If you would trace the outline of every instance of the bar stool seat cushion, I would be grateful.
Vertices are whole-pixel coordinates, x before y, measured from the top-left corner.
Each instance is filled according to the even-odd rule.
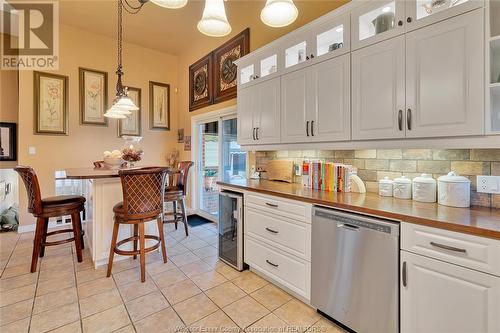
[[[57,206],[64,205],[74,205],[72,204],[79,205],[84,204],[86,200],[83,196],[71,195],[62,195],[58,196],[49,197],[42,199],[42,206],[45,207],[59,205]]]
[[[118,202],[120,203],[115,204],[113,208],[113,212],[114,212],[116,218],[120,220],[124,220],[124,206],[123,202]],[[132,221],[136,219],[139,220],[155,219],[158,217],[158,213],[153,213],[145,215],[143,214],[139,217],[135,215],[129,215],[128,219]]]

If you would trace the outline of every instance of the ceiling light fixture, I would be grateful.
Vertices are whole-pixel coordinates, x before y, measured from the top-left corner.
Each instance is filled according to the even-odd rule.
[[[223,0],[205,0],[205,5],[202,17],[197,26],[198,30],[202,33],[208,36],[213,37],[222,37],[228,35],[232,29],[227,19]]]
[[[283,27],[288,25],[294,22],[298,16],[298,10],[293,1],[294,0],[267,0],[265,6],[262,10],[260,16],[262,21],[267,25],[271,27]]]
[[[170,9],[178,9],[184,7],[188,2],[188,0],[149,0],[153,3],[159,6]]]
[[[122,77],[124,74],[122,68],[122,41],[123,37],[122,14],[123,5],[122,0],[118,0],[118,35],[117,70],[116,96],[114,100],[111,108],[107,110],[104,116],[108,118],[123,119],[132,114],[132,111],[137,111],[139,109],[128,96],[127,88],[123,87],[122,81]]]

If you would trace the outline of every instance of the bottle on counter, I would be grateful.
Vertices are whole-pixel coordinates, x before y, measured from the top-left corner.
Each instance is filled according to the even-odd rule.
[[[413,200],[421,202],[436,202],[437,183],[435,179],[429,174],[424,173],[420,176],[413,178],[413,191],[412,189],[413,196]]]
[[[302,182],[303,186],[307,188],[311,187],[310,184],[310,167],[309,162],[308,160],[304,160],[302,164]]]
[[[404,199],[411,199],[412,197],[412,183],[410,179],[405,176],[402,176],[395,179],[394,178],[393,190],[393,194],[395,198]]]
[[[389,177],[385,177],[379,181],[379,195],[381,196],[388,197],[392,197],[393,195],[393,181],[388,178]]]

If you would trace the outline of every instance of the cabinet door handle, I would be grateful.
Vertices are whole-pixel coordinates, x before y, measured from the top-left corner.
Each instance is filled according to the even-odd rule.
[[[311,136],[312,136],[316,135],[314,133],[314,121],[311,121]]]
[[[275,230],[274,230],[267,227],[265,229],[269,232],[270,232],[274,234],[278,234],[280,232]]]
[[[438,248],[447,250],[452,251],[463,253],[465,253],[467,252],[466,249],[460,248],[455,247],[438,243],[431,241],[430,244],[431,245]]]
[[[309,121],[306,121],[306,134],[309,138]]]
[[[256,139],[259,140],[260,139],[259,136],[260,127],[257,127],[256,130]]]
[[[310,57],[312,60],[314,58],[314,54],[311,54]]]
[[[412,112],[410,108],[408,108],[407,111],[407,126],[408,130],[411,130],[412,128]]]
[[[411,17],[407,17],[407,22],[410,23],[412,22],[412,18]]]
[[[403,25],[403,21],[401,20],[398,21],[398,26],[402,26]]]
[[[265,204],[268,206],[275,208],[279,207],[278,206],[277,204],[274,204],[266,202]]]
[[[278,267],[280,265],[276,264],[272,263],[272,262],[266,259],[266,263],[267,263],[272,266],[274,267]]]
[[[398,127],[401,132],[403,129],[403,118],[402,120],[403,116],[403,111],[400,109],[398,112]]]
[[[407,285],[407,263],[405,262],[403,262],[402,269],[402,282],[404,287],[408,286]]]
[[[309,60],[310,59],[309,56],[306,56],[306,60]]]
[[[254,126],[253,130],[253,134],[252,132],[253,138],[253,140],[257,140],[256,139],[255,131],[256,129]]]

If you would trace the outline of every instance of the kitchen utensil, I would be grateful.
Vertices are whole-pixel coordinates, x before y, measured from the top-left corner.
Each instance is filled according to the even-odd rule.
[[[470,187],[471,181],[467,178],[463,176],[457,175],[459,174],[453,171],[444,176],[438,177],[438,203],[442,205],[456,207],[470,207]]]
[[[379,181],[379,195],[381,196],[388,197],[392,197],[393,195],[393,181],[388,178],[389,177],[385,177]]]
[[[413,200],[421,202],[436,202],[436,192],[437,184],[435,179],[429,174],[422,174],[422,175],[414,178],[413,181],[412,191],[413,193]]]
[[[393,28],[394,26],[394,13],[392,12],[387,12],[379,15],[375,18],[372,22],[375,28],[375,34],[378,34],[384,32]]]
[[[267,163],[266,171],[267,179],[271,180],[275,180],[284,181],[292,184],[293,178],[293,161],[281,160],[272,160]]]
[[[393,190],[393,194],[395,198],[404,199],[411,199],[412,193],[412,181],[405,176],[403,176],[395,179],[394,178]]]

